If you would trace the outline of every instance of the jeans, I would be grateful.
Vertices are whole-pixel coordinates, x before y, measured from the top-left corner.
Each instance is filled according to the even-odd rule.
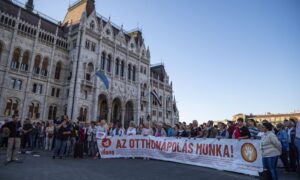
[[[282,150],[282,154],[281,154],[280,158],[284,165],[285,170],[288,171],[290,170],[288,158],[289,155],[289,151],[287,150]]]
[[[29,134],[24,134],[22,138],[22,148],[25,149],[28,147],[32,147],[31,144],[32,140],[31,139],[31,135]]]
[[[292,171],[296,171],[296,164],[297,150],[295,144],[297,143],[289,143],[289,153],[290,167]]]
[[[272,180],[278,180],[277,170],[276,170],[278,158],[278,156],[273,156],[275,157],[263,157],[262,160],[263,164],[263,168],[269,170],[272,176]]]
[[[1,147],[7,147],[8,145],[8,137],[2,137]]]
[[[46,137],[45,150],[50,150],[51,152],[52,148],[53,137],[49,138],[50,137]]]
[[[64,140],[56,139],[55,142],[54,155],[52,156],[63,156],[63,154],[65,150],[67,142],[67,140]]]
[[[31,149],[34,149],[36,146],[36,141],[37,137],[35,133],[31,133],[30,138],[31,147],[30,145]]]
[[[300,139],[298,138],[295,139],[295,144],[297,151],[297,156],[298,168],[299,174],[300,172]]]
[[[66,155],[69,156],[73,154],[75,152],[73,152],[75,147],[76,139],[75,137],[72,137],[68,139],[67,142]]]
[[[92,141],[88,141],[88,155],[92,156],[96,156],[95,155],[97,151],[97,142]]]
[[[76,142],[76,137],[71,137],[70,140],[70,144],[69,155],[75,154],[74,153],[75,146]]]
[[[45,142],[44,141],[44,137],[38,137],[38,148],[43,149],[44,149]]]

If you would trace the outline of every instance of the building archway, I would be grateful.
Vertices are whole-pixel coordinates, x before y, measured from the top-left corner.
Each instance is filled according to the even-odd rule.
[[[20,100],[16,98],[9,98],[8,100],[7,98],[6,105],[4,111],[4,116],[6,117],[11,116],[15,114],[19,114],[18,108],[19,109]]]
[[[114,124],[119,123],[121,124],[122,122],[122,107],[121,100],[119,98],[115,98],[112,103],[112,121]]]
[[[128,128],[129,124],[130,121],[134,121],[134,105],[132,101],[128,101],[125,106],[125,112],[124,127],[127,128]]]
[[[103,94],[101,94],[100,96],[99,94],[98,101],[98,107],[97,120],[103,119],[107,120],[108,114],[108,109],[107,96]]]
[[[28,110],[28,118],[36,120],[36,119],[40,118],[40,114],[39,111],[40,107],[40,103],[35,101],[33,103],[32,101],[29,105]]]

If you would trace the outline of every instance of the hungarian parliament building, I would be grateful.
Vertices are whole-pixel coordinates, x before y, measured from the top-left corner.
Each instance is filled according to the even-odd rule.
[[[0,120],[8,119],[14,114],[18,114],[22,121],[27,118],[34,121],[48,121],[57,119],[66,114],[73,121],[93,121],[104,119],[108,122],[120,123],[127,128],[130,121],[134,121],[138,124],[143,121],[161,122],[172,126],[179,121],[179,114],[173,90],[173,86],[163,64],[151,65],[151,57],[149,48],[145,45],[141,29],[136,29],[131,31],[127,31],[111,22],[110,18],[105,18],[96,12],[94,0],[81,0],[76,2],[69,7],[63,21],[58,22],[35,10],[33,0],[29,0],[24,4],[14,0],[0,0]],[[51,1],[46,2],[51,5]]]

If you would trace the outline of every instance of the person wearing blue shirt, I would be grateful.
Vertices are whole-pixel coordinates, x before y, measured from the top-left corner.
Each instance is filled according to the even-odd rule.
[[[168,126],[167,135],[168,137],[172,137],[173,135],[173,130],[171,126],[169,128]]]
[[[288,159],[289,151],[289,143],[288,134],[284,128],[284,125],[282,123],[278,123],[280,124],[276,124],[278,125],[276,126],[278,131],[277,136],[282,145],[282,153],[280,157],[280,158],[284,165],[285,169],[285,170],[289,172],[290,170]]]

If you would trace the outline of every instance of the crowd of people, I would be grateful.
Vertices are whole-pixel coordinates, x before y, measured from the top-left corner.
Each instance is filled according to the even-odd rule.
[[[212,121],[199,125],[197,119],[190,123],[180,122],[172,126],[161,123],[149,123],[148,121],[141,123],[137,126],[133,120],[126,129],[121,123],[108,123],[103,119],[99,121],[83,122],[71,122],[67,115],[55,121],[47,122],[31,122],[28,118],[21,124],[18,115],[13,115],[11,121],[5,119],[5,123],[0,130],[0,147],[7,148],[7,159],[6,163],[13,161],[20,162],[17,156],[19,151],[24,152],[30,150],[36,150],[53,151],[53,159],[71,156],[82,158],[84,155],[95,158],[99,158],[96,133],[100,132],[108,136],[142,135],[146,136],[150,135],[158,137],[195,138],[215,138],[219,140],[224,139],[257,139],[261,140],[261,149],[263,165],[264,169],[268,170],[274,180],[278,179],[276,170],[278,158],[280,158],[286,171],[291,172],[300,172],[300,123],[292,119],[284,121],[275,125],[266,120],[260,123],[252,119],[245,119],[240,118],[235,122],[231,121],[214,123],[216,122]]]

